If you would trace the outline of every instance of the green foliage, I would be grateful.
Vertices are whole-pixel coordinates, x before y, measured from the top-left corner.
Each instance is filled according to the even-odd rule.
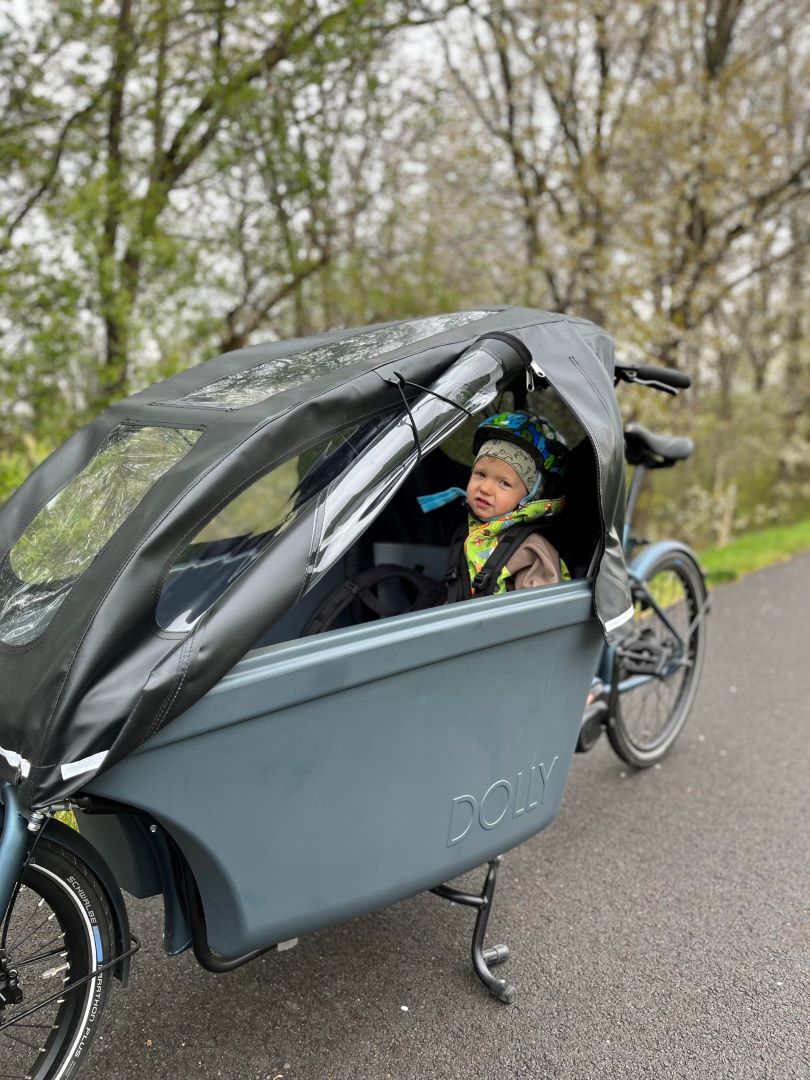
[[[710,548],[700,552],[701,563],[711,584],[735,579],[751,572],[785,560],[797,554],[810,550],[810,517],[791,525],[750,532],[721,548]]]
[[[25,454],[12,452],[0,455],[0,507],[25,479],[31,471],[35,463]],[[43,458],[48,455],[42,453]]]
[[[79,828],[75,813],[71,810],[66,810],[64,811],[57,811],[54,815],[55,818],[74,830],[78,832]]]
[[[736,536],[777,521],[790,522],[810,511],[810,501],[799,498],[791,487],[779,484],[780,463],[784,449],[784,419],[774,395],[766,404],[760,396],[750,393],[737,396],[734,418],[719,420],[708,396],[700,411],[689,414],[672,409],[667,419],[656,409],[648,427],[690,435],[696,444],[692,457],[670,469],[658,470],[649,475],[639,504],[637,531],[654,540],[675,533],[698,547],[726,543]]]
[[[289,514],[299,479],[299,463],[297,458],[284,463],[257,481],[226,505],[221,512],[194,537],[192,542],[205,542],[242,536],[259,535],[281,525]]]

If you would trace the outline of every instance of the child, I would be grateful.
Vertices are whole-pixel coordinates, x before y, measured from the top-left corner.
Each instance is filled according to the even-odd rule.
[[[466,491],[457,488],[418,499],[425,512],[460,497],[465,498],[468,510],[468,522],[463,544],[452,545],[448,578],[449,600],[557,583],[561,577],[558,551],[536,530],[544,520],[562,511],[565,503],[559,488],[564,474],[566,447],[561,436],[547,420],[522,412],[509,412],[489,418],[479,425],[472,442],[476,456]],[[505,563],[496,553],[500,543],[510,545],[499,553],[507,556]]]

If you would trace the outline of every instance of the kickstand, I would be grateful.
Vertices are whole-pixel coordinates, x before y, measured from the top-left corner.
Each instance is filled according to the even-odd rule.
[[[467,894],[443,884],[430,890],[435,894],[456,903],[477,908],[478,912],[473,932],[471,950],[472,961],[475,972],[492,994],[505,1003],[512,1003],[516,994],[516,988],[505,980],[495,978],[488,967],[505,962],[509,957],[509,948],[503,944],[484,949],[483,944],[495,889],[498,866],[501,860],[501,855],[490,862],[483,888],[480,894]]]

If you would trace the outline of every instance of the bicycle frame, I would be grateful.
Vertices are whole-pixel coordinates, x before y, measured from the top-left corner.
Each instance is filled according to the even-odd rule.
[[[23,866],[31,840],[27,821],[20,812],[18,795],[13,785],[7,782],[0,782],[0,801],[3,805],[2,828],[0,835],[0,924],[7,909]]]
[[[665,553],[680,552],[697,563],[696,556],[689,546],[675,539],[668,539],[652,544],[633,535],[634,518],[637,504],[648,468],[641,463],[634,466],[627,498],[625,521],[622,540],[624,553],[628,563],[628,571],[632,582],[634,601],[641,600],[652,609],[674,637],[678,646],[676,656],[684,656],[688,639],[697,624],[704,618],[709,606],[708,598],[689,627],[686,640],[672,623],[655,599],[646,589],[645,580],[648,571]],[[617,646],[604,644],[596,673],[605,688],[599,700],[585,711],[583,726],[596,720],[604,724],[614,712],[616,696],[649,683],[661,676],[662,672],[638,673],[614,686],[616,666]],[[629,558],[636,549],[641,549],[633,559]]]

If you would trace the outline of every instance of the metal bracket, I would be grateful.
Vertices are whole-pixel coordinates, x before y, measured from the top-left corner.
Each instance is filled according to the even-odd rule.
[[[134,935],[130,935],[131,945],[129,949],[110,960],[100,965],[87,975],[64,987],[47,998],[14,1015],[10,1020],[0,1023],[0,1032],[17,1024],[22,1020],[32,1015],[38,1011],[95,978],[100,974],[114,968],[124,960],[129,958],[140,949],[141,943]]]

